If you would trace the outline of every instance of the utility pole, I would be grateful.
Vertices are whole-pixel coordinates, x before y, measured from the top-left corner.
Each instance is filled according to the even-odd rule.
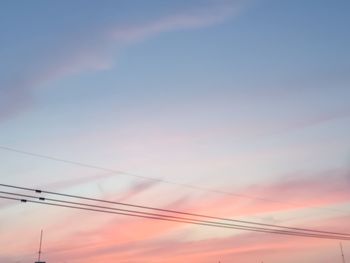
[[[344,254],[343,251],[342,243],[340,243],[340,247],[342,258],[342,262],[345,263],[346,263],[345,260]]]

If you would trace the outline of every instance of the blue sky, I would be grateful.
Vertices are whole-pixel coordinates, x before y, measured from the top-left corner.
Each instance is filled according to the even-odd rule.
[[[241,217],[264,216],[287,222],[295,217],[298,224],[308,224],[301,219],[307,214],[313,219],[320,216],[307,210],[308,206],[335,207],[349,210],[349,196],[342,196],[336,189],[349,186],[350,135],[350,73],[349,1],[312,0],[210,1],[106,1],[2,1],[0,11],[0,145],[115,169],[185,184],[194,184],[209,188],[244,193],[248,195],[275,198],[281,186],[291,181],[290,191],[302,192],[298,201],[306,206],[292,213],[278,209],[263,213],[257,208],[255,214],[242,214]],[[124,175],[96,178],[101,172],[4,151],[1,151],[1,179],[6,183],[53,187],[65,191],[118,198],[139,183],[137,179]],[[162,205],[184,198],[191,203],[206,194],[188,189],[156,184],[148,187],[130,200]],[[171,193],[161,203],[153,197],[165,192]],[[308,194],[304,193],[303,183],[316,186]],[[325,213],[320,215],[325,220],[335,216]],[[323,202],[322,191],[327,191],[328,200]],[[8,228],[15,228],[24,223],[17,221]],[[285,201],[295,201],[292,194],[285,197]],[[205,236],[216,237],[211,232]],[[67,229],[66,238],[71,234]]]

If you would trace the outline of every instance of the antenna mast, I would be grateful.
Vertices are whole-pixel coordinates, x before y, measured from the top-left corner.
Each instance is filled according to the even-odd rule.
[[[342,243],[340,243],[340,247],[342,258],[342,262],[345,263],[346,263],[345,260],[344,254],[343,251]]]
[[[42,250],[41,252],[42,244],[43,230],[41,230],[40,241],[39,249],[38,254],[38,262],[40,262],[41,256]]]

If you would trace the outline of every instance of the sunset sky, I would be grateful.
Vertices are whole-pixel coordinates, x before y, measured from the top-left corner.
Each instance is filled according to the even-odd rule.
[[[29,187],[110,200],[251,221],[350,233],[350,1],[346,0],[124,0],[25,1],[15,0],[0,0],[0,183]],[[44,229],[43,259],[48,263],[178,263],[182,262],[205,263],[217,262],[226,263],[332,263],[341,261],[339,241],[275,235],[159,221],[45,206],[0,199],[0,263],[35,262],[40,232]],[[350,262],[350,241],[343,241],[345,258]],[[40,157],[34,154],[85,164],[86,166]],[[29,152],[33,155],[7,150],[3,147]]]

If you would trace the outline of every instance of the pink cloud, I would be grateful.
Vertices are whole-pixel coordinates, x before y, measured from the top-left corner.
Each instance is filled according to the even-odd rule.
[[[263,254],[270,258],[275,250],[291,251],[294,249],[317,249],[331,242],[326,240],[313,240],[310,243],[308,239],[297,237],[289,237],[245,232],[238,235],[233,231],[231,237],[226,238],[206,238],[196,241],[179,241],[186,240],[186,236],[174,234],[184,226],[181,224],[133,219],[116,219],[93,232],[85,233],[87,238],[93,235],[99,235],[102,241],[95,244],[91,244],[80,250],[73,253],[72,257],[78,262],[92,262],[97,259],[109,262],[117,261],[126,262],[159,262],[165,258],[170,262],[180,262],[186,260],[190,260],[194,262],[208,262],[218,257],[222,257],[228,260],[243,260],[239,262],[248,262],[255,256]],[[314,226],[319,225],[320,229],[326,229],[337,230],[333,227],[338,224],[346,225],[349,219],[348,215],[343,217],[335,217],[321,224],[316,222],[308,222]],[[206,207],[206,213],[215,214],[215,210],[225,210],[233,203],[227,202],[221,202],[225,199],[223,197],[220,202],[215,202]],[[81,239],[82,235],[74,235],[77,243]],[[349,227],[336,229],[339,231],[348,231]],[[302,252],[299,257],[302,259]],[[203,201],[208,204],[207,200]],[[79,258],[86,257],[82,260]]]
[[[75,251],[71,251],[67,254],[63,255],[59,252],[54,259],[62,259],[66,257],[70,258],[74,262],[93,262],[97,260],[102,260],[105,262],[165,262],[179,262],[191,260],[193,262],[210,262],[218,258],[222,260],[233,260],[241,262],[249,262],[255,257],[263,254],[267,257],[271,257],[277,250],[285,252],[291,252],[297,248],[299,252],[298,258],[303,259],[303,250],[311,249],[314,250],[331,244],[331,242],[326,240],[313,240],[310,243],[308,239],[293,237],[284,237],[262,234],[248,233],[222,238],[208,238],[203,240],[193,241],[183,241],[183,238],[175,237],[167,238],[155,235],[152,239],[125,240],[123,235],[118,238],[118,234],[117,230],[124,226],[115,227],[116,232],[109,236],[105,236],[103,245],[84,247],[86,248],[79,248]],[[287,263],[293,261],[283,261]],[[145,227],[148,226],[146,221]],[[142,234],[145,234],[143,229]],[[157,231],[157,234],[162,233]]]
[[[350,185],[350,174],[348,170],[336,169],[338,170],[331,170],[313,175],[307,175],[303,174],[299,176],[297,175],[292,176],[278,182],[268,185],[252,186],[243,191],[247,193],[255,193],[255,195],[263,199],[275,201],[277,206],[284,207],[287,205],[290,209],[294,209],[311,207],[324,206],[341,203],[345,203],[350,201],[350,192],[346,190]],[[265,202],[258,199],[253,202],[259,205]]]
[[[59,234],[55,234],[47,241],[46,254],[48,261],[60,261],[69,258],[70,262],[83,262],[87,263],[96,261],[113,262],[171,262],[191,261],[196,262],[210,262],[217,258],[228,261],[251,262],[256,256],[263,255],[267,258],[274,258],[275,250],[291,252],[297,248],[300,252],[298,262],[311,262],[322,257],[309,254],[311,250],[322,251],[334,241],[311,239],[296,237],[246,232],[231,230],[217,230],[218,238],[206,226],[200,229],[201,233],[212,233],[192,240],[192,234],[200,228],[184,224],[116,216],[101,215],[89,212],[70,211],[69,216],[56,221],[46,230],[50,233],[56,233],[55,229],[66,229]],[[323,207],[334,204],[349,202],[350,195],[339,191],[347,187],[349,178],[347,171],[335,170],[304,178],[296,176],[285,181],[276,182],[265,186],[253,186],[242,190],[243,194],[254,191],[271,199],[282,194],[289,196],[298,195],[290,201],[300,202],[300,206],[290,206],[289,204],[264,202],[260,200],[237,198],[228,195],[216,196],[205,195],[194,198],[187,197],[164,205],[164,208],[235,218],[242,216],[255,216],[261,213],[269,213],[293,211],[300,209],[307,209],[310,205]],[[300,224],[294,227],[310,227],[323,230],[349,232],[349,216],[332,216],[326,220],[322,218],[307,220],[300,218]],[[130,186],[122,196],[129,197],[152,189],[152,184]],[[20,247],[17,251],[26,251],[25,247]],[[276,256],[275,261],[280,260],[282,255]],[[77,215],[85,221],[77,220]],[[220,237],[220,233],[225,233],[224,237]],[[73,230],[67,229],[68,224]],[[101,220],[106,217],[110,220]],[[305,260],[310,257],[310,261]]]

